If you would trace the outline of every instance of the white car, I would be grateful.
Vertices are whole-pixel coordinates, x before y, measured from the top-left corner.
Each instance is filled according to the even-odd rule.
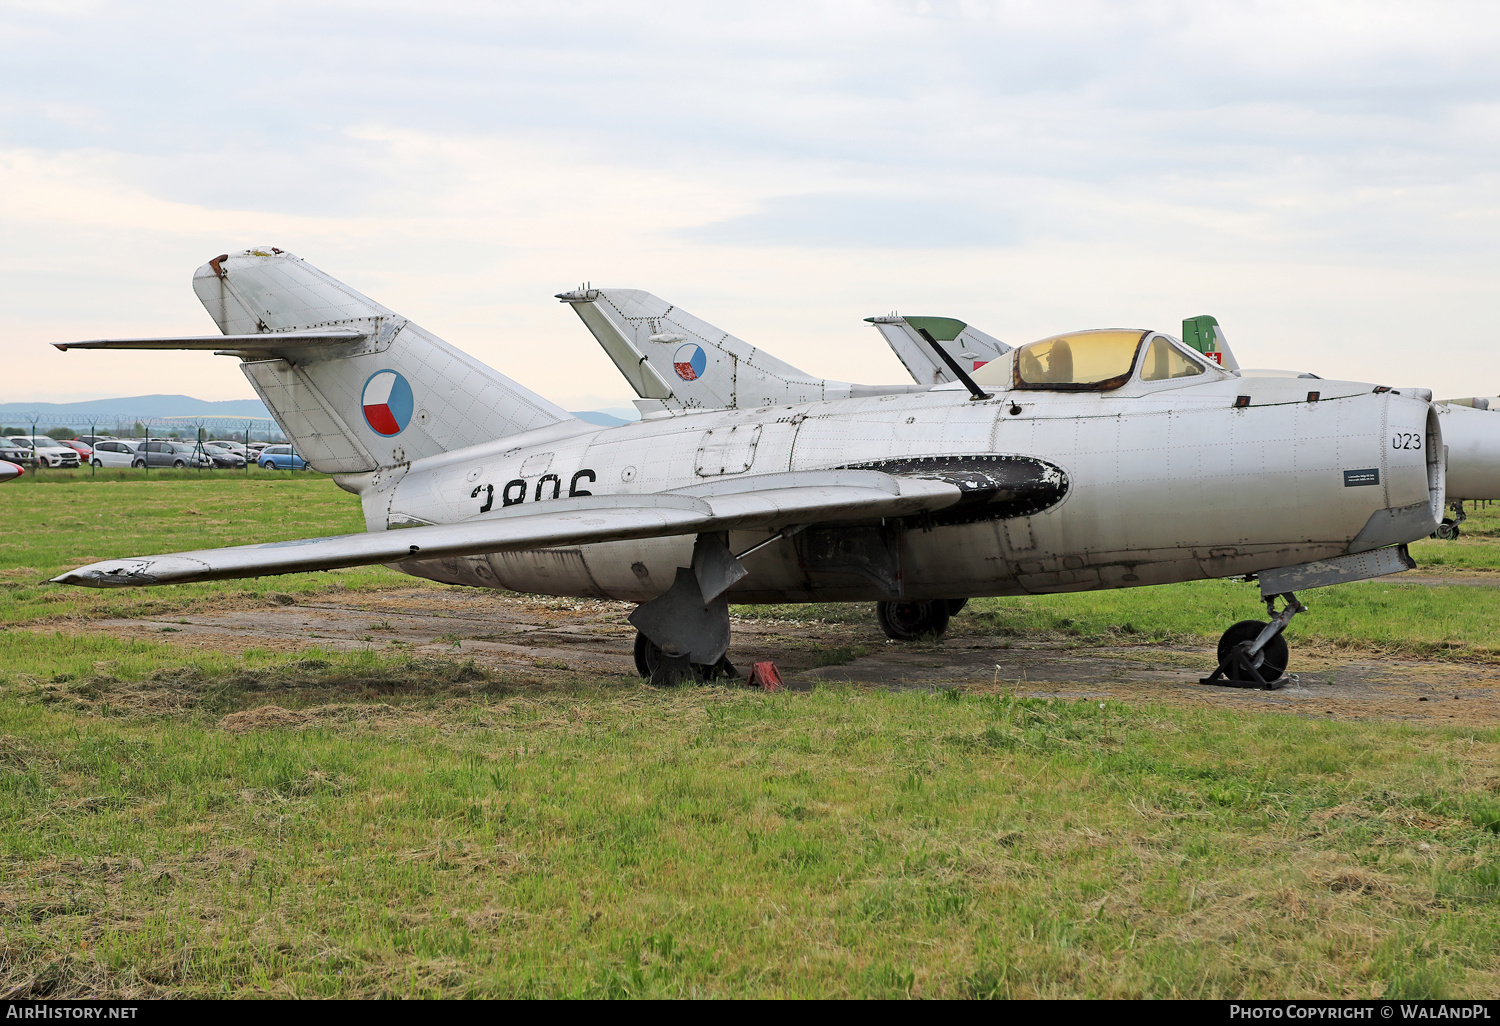
[[[92,465],[96,467],[133,467],[137,461],[137,447],[142,443],[138,441],[122,439],[98,440],[93,447]]]
[[[58,467],[76,468],[82,464],[78,451],[47,436],[12,436],[8,440],[16,447],[32,450],[36,465],[49,468]]]

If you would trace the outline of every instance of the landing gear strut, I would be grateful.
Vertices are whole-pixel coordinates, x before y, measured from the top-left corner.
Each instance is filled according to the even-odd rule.
[[[706,682],[722,677],[738,677],[738,671],[725,655],[714,664],[709,666],[691,663],[688,659],[680,659],[667,656],[662,649],[638,631],[634,645],[634,659],[636,668],[641,677],[649,679],[652,684],[659,686],[675,686],[680,684]]]
[[[877,619],[887,638],[900,641],[914,641],[926,636],[937,636],[945,632],[951,615],[961,609],[967,600],[934,600],[925,602],[878,602],[876,609]]]
[[[1283,686],[1289,651],[1282,633],[1295,615],[1306,609],[1291,592],[1279,596],[1286,601],[1280,613],[1275,612],[1275,595],[1265,597],[1270,622],[1247,620],[1234,624],[1221,637],[1218,646],[1219,665],[1212,675],[1202,679],[1199,683],[1274,690]]]

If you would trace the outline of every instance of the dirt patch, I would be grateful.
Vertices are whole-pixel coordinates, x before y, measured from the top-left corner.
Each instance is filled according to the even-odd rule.
[[[960,615],[942,642],[902,644],[887,641],[871,617],[841,622],[735,617],[731,660],[744,671],[757,661],[775,661],[791,689],[808,689],[824,682],[898,689],[946,689],[1130,702],[1167,701],[1335,718],[1377,718],[1478,726],[1500,725],[1500,666],[1405,658],[1327,648],[1293,651],[1293,672],[1282,689],[1270,692],[1198,684],[1213,669],[1214,653],[1209,646],[1124,644],[1089,648],[1070,641],[1032,641],[987,634]],[[315,647],[337,650],[368,649],[448,666],[468,662],[482,675],[500,675],[535,687],[581,674],[635,682],[630,603],[549,598],[465,589],[414,588],[332,596],[288,606],[265,604],[253,609],[206,609],[162,619],[114,619],[93,622],[87,630],[164,642],[172,647],[240,652],[250,648],[289,652]],[[162,675],[130,687],[136,701],[164,712],[192,705],[202,683]],[[223,728],[236,731],[307,724],[311,712],[266,705],[225,716]],[[381,700],[383,684],[339,682],[322,696],[330,707],[359,698]],[[438,681],[425,690],[460,698],[463,682]]]

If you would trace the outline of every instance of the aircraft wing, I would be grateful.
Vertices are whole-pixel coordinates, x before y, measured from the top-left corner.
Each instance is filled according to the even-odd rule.
[[[948,481],[894,476],[875,471],[831,471],[776,474],[664,493],[579,497],[513,507],[485,518],[460,523],[108,560],[71,570],[53,579],[53,583],[98,587],[144,586],[264,576],[486,553],[737,530],[781,530],[788,526],[909,516],[954,505],[965,496],[961,487]]]
[[[104,339],[52,344],[61,351],[73,349],[136,350],[236,350],[247,351],[343,344],[365,337],[367,333],[349,329],[331,329],[256,333],[251,334],[123,339]]]

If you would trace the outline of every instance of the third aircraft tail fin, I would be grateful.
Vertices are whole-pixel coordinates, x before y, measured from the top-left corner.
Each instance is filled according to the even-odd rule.
[[[940,344],[966,371],[971,371],[1010,351],[1011,347],[960,320],[946,317],[892,315],[867,318],[880,332],[888,344],[905,366],[915,381],[928,386],[955,382],[952,373],[933,350],[932,343]]]

